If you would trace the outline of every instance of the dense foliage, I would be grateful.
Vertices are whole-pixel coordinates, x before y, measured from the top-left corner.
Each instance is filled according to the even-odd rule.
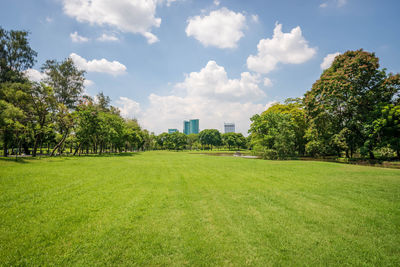
[[[295,100],[290,99],[284,104],[276,104],[260,115],[255,115],[252,119],[252,125],[250,131],[254,147],[268,158],[281,158],[306,155],[315,156],[341,156],[352,157],[356,154],[364,157],[375,158],[375,153],[379,148],[386,147],[399,155],[399,144],[400,134],[399,111],[400,75],[387,74],[384,69],[380,69],[379,60],[374,54],[361,50],[349,51],[336,57],[332,64],[313,85],[310,91],[306,92],[304,98]]]
[[[92,98],[83,94],[84,72],[77,69],[72,60],[68,58],[63,61],[48,60],[42,67],[45,77],[40,83],[28,81],[24,71],[34,65],[36,54],[30,47],[27,39],[28,33],[23,31],[12,31],[8,32],[0,28],[0,135],[3,148],[3,155],[7,156],[11,153],[18,155],[23,153],[36,156],[39,148],[41,154],[45,148],[50,155],[60,154],[69,149],[69,153],[97,153],[145,149],[152,147],[152,137],[146,130],[142,130],[136,120],[123,119],[117,108],[110,106],[110,98],[101,93],[96,96],[96,101]]]

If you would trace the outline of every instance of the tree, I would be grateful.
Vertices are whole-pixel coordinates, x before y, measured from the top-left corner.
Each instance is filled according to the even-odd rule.
[[[27,38],[29,33],[25,31],[7,31],[0,27],[0,83],[9,82],[22,82],[26,80],[23,74],[23,71],[30,68],[34,65],[37,54],[30,46]]]
[[[72,128],[74,125],[74,119],[73,114],[69,112],[68,108],[62,104],[58,104],[57,109],[55,116],[56,125],[58,129],[57,130],[61,137],[59,141],[53,149],[50,156],[54,156],[55,153],[57,149],[61,149]]]
[[[173,132],[175,133],[170,134],[170,138],[169,138],[174,150],[179,150],[184,149],[184,148],[187,144],[187,136],[183,133],[177,132]]]
[[[199,139],[199,135],[197,134],[192,133],[192,134],[187,135],[187,139],[188,145],[190,150],[192,150],[196,143],[198,143]]]
[[[213,146],[218,146],[222,144],[222,142],[221,135],[219,131],[215,129],[204,129],[206,130],[202,130],[199,134],[199,140],[202,145],[209,145],[211,148],[212,151]]]
[[[364,145],[368,139],[368,135],[364,130],[366,124],[371,124],[374,120],[375,110],[382,103],[393,103],[395,97],[399,92],[400,79],[398,79],[398,75],[386,75],[385,70],[379,69],[379,60],[374,53],[369,53],[361,49],[356,51],[349,51],[336,57],[331,66],[323,72],[319,80],[314,83],[311,90],[306,93],[304,101],[306,113],[310,126],[307,135],[309,144],[307,146],[309,151],[313,151],[317,146],[324,150],[320,153],[326,154],[337,154],[337,148],[345,149],[346,155],[351,157],[357,149]],[[342,146],[336,146],[334,140],[343,129],[346,129],[346,135],[341,134]],[[368,147],[370,157],[373,158],[373,146]]]
[[[16,135],[19,130],[23,128],[23,125],[19,122],[24,116],[23,111],[10,103],[0,99],[0,131],[3,137],[2,139],[3,143],[3,153],[6,158],[8,155],[8,145],[12,140],[13,136]]]
[[[231,148],[231,147],[236,145],[236,134],[232,132],[230,133],[225,133],[221,135],[222,141],[224,145],[228,147],[229,151]]]
[[[74,109],[78,101],[79,97],[82,93],[84,88],[84,77],[85,71],[79,70],[75,65],[71,58],[68,58],[60,63],[55,60],[47,60],[42,67],[42,71],[45,72],[47,76],[44,80],[45,83],[53,88],[57,101],[65,106],[70,109]]]
[[[251,135],[251,142],[253,143],[254,149],[263,155],[263,157],[270,159],[283,158],[294,156],[296,152],[295,145],[296,137],[293,124],[291,120],[291,115],[273,112],[265,112],[260,115],[256,114],[251,119],[252,123],[249,132]]]
[[[51,116],[52,116],[51,111],[55,108],[56,104],[55,99],[52,88],[45,85],[46,84],[40,83],[42,84],[33,84],[30,88],[29,95],[29,99],[31,110],[27,116],[29,119],[29,127],[32,131],[34,143],[33,145],[32,156],[35,157],[39,143],[47,131],[52,119]]]
[[[295,143],[297,154],[301,155],[305,155],[305,143],[306,145],[305,135],[307,127],[306,116],[304,108],[303,99],[301,98],[289,98],[285,100],[284,104],[278,103],[273,105],[263,113],[271,112],[285,114],[291,115],[290,116],[292,123],[296,138]]]
[[[373,132],[370,137],[378,142],[380,147],[388,145],[396,152],[398,158],[400,159],[400,105],[389,104],[384,106],[383,106],[380,113],[380,117],[376,119],[373,123]]]

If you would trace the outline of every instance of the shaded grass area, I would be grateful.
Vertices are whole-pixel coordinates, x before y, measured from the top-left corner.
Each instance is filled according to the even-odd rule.
[[[395,170],[321,162],[295,161],[267,161],[228,157],[213,157],[182,152],[146,152],[127,156],[46,158],[38,160],[24,159],[25,164],[11,161],[0,161],[0,263],[7,265],[249,265],[375,265],[400,266],[400,170]]]

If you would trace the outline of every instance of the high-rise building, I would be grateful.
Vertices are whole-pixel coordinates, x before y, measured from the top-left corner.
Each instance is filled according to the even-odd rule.
[[[183,133],[187,135],[190,134],[190,122],[188,121],[184,121],[183,124]]]
[[[175,132],[180,132],[176,129],[168,129],[168,133],[171,134]]]
[[[199,132],[199,119],[191,119],[193,120],[185,121],[183,123],[183,133],[187,134],[185,135],[194,134],[198,134]]]
[[[199,119],[194,119],[190,120],[190,133],[197,134],[199,133]]]
[[[224,132],[227,133],[235,132],[235,124],[233,123],[224,123]]]

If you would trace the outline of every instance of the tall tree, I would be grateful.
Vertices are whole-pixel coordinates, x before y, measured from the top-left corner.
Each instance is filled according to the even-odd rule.
[[[74,109],[83,91],[84,87],[84,77],[85,71],[78,69],[70,57],[59,63],[57,60],[47,60],[42,67],[42,71],[47,74],[44,80],[45,83],[53,88],[57,101],[65,106],[70,109]]]
[[[352,156],[354,152],[368,140],[368,135],[363,131],[365,124],[371,124],[374,119],[375,110],[382,103],[391,103],[398,92],[399,85],[398,80],[391,78],[386,75],[385,70],[380,69],[379,60],[374,53],[369,53],[361,49],[356,51],[349,51],[336,57],[331,66],[323,72],[319,80],[314,83],[311,90],[306,93],[304,101],[309,122],[311,126],[310,131],[314,134],[309,134],[311,144],[317,144],[322,147],[328,148],[324,153],[328,154],[335,153],[335,144],[334,140],[340,132],[344,129],[346,134],[341,134],[340,139],[346,143],[343,147],[346,148],[346,154]],[[369,150],[370,157],[373,158],[373,147],[370,145]],[[323,127],[319,124],[322,123]]]
[[[30,46],[28,40],[28,32],[24,31],[13,31],[15,30],[7,31],[0,27],[0,83],[9,82],[21,82],[25,80],[23,73],[24,70],[30,68],[34,65],[37,54]]]

